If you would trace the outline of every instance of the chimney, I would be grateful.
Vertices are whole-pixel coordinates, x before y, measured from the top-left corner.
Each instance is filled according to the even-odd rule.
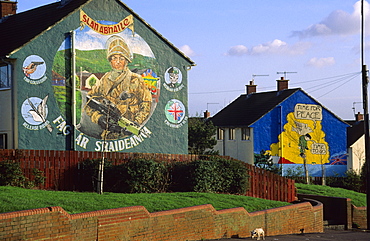
[[[1,18],[5,17],[9,15],[13,15],[16,14],[17,6],[17,2],[9,1],[9,0],[7,1],[0,1],[0,8]]]
[[[206,119],[210,117],[211,116],[209,111],[207,109],[204,113],[204,118]]]
[[[247,95],[251,94],[252,93],[256,93],[256,89],[257,85],[254,85],[254,81],[252,80],[251,80],[249,85],[246,85],[246,91]]]
[[[364,115],[359,112],[356,114],[355,113],[355,117],[356,121],[360,121],[364,120]]]
[[[277,90],[280,91],[287,89],[288,89],[288,81],[290,81],[283,78],[285,77],[281,77],[280,81],[278,78],[277,83]]]

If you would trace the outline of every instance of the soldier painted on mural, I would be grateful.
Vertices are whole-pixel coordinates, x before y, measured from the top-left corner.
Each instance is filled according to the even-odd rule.
[[[128,69],[127,64],[132,61],[131,52],[123,38],[115,35],[107,39],[107,58],[111,65],[112,70],[104,75],[93,87],[87,94],[87,99],[84,111],[90,118],[93,123],[98,124],[102,130],[100,136],[101,139],[118,139],[133,134],[138,134],[138,130],[142,124],[146,121],[150,114],[152,99],[150,91],[140,75],[133,73]]]

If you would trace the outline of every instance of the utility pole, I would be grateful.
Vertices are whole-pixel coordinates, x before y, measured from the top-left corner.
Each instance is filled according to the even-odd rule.
[[[369,137],[370,139],[369,130],[369,124],[368,101],[368,85],[367,68],[364,62],[364,9],[363,4],[364,6],[363,0],[361,0],[361,50],[362,72],[362,80],[363,100],[364,118],[364,122],[365,144],[365,156],[366,178],[366,186],[367,208],[367,230],[370,230],[370,175],[370,158]]]

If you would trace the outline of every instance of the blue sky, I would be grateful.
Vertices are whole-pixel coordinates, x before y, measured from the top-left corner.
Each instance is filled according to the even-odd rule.
[[[276,90],[276,80],[285,75],[276,72],[297,72],[287,74],[290,88],[301,88],[338,116],[345,120],[354,118],[354,112],[362,112],[362,95],[360,45],[360,1],[352,0],[316,0],[304,1],[282,0],[178,0],[124,0],[123,2],[167,39],[191,58],[197,65],[189,71],[189,116],[201,115],[207,109],[214,115],[241,94],[245,94],[245,85],[249,83],[253,75],[269,75],[267,76],[255,76],[254,82],[257,86],[257,92]],[[54,2],[56,0],[18,0],[18,12]],[[369,5],[365,1],[365,14],[369,17]],[[370,18],[364,18],[369,19],[365,29],[370,29]],[[370,65],[367,61],[370,57],[365,58],[365,63]],[[370,54],[366,48],[365,56]],[[366,38],[366,46],[370,44]]]

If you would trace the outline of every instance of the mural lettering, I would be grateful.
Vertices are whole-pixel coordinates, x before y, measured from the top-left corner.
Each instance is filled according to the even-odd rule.
[[[326,148],[325,144],[319,143],[313,143],[311,146],[311,150],[310,150],[312,154],[316,154],[323,155],[327,154]]]
[[[76,141],[75,139],[77,145],[85,149],[87,148],[87,144],[88,144],[90,140],[85,135],[84,137],[83,133],[80,133],[78,137],[76,139]]]
[[[70,134],[71,126],[66,124],[68,123],[62,118],[64,117],[60,116],[53,121],[54,124],[58,124],[58,126],[56,128],[64,135],[68,135]]]
[[[295,107],[294,111],[294,115],[296,119],[317,120],[322,120],[322,107],[318,105],[306,104],[296,104]]]
[[[322,120],[322,107],[318,105],[308,104],[300,104],[295,104],[294,111],[287,115],[287,122],[284,126],[284,131],[278,136],[279,142],[271,144],[271,155],[280,157],[280,162],[301,164],[305,162],[309,164],[322,163],[329,163],[329,154],[328,152],[329,148],[328,144],[325,140],[325,133],[323,132],[321,124]]]
[[[99,151],[114,152],[130,149],[138,145],[142,142],[143,142],[145,138],[149,138],[150,134],[152,133],[148,128],[144,127],[140,133],[139,135],[134,135],[128,138],[120,139],[122,140],[108,141],[96,141],[95,144],[96,146],[95,151]]]
[[[127,28],[130,28],[134,33],[134,26],[133,17],[134,16],[130,15],[118,23],[116,24],[108,25],[102,24],[96,21],[95,21],[91,18],[82,10],[80,10],[81,29],[83,29],[86,25],[96,32],[100,34],[107,35],[115,34],[119,33],[123,31]]]

